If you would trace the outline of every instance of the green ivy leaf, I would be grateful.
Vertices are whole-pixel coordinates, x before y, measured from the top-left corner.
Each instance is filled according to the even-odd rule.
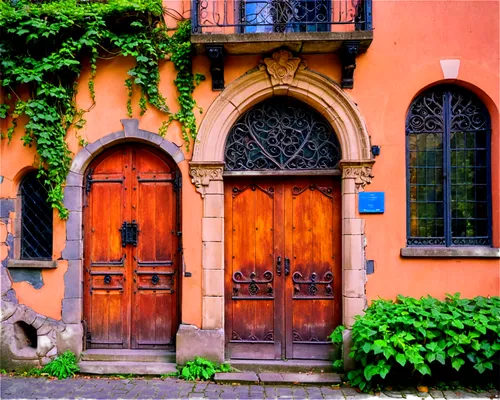
[[[459,358],[454,358],[452,361],[452,367],[458,371],[460,370],[461,366],[465,364],[465,361],[463,359]]]
[[[404,367],[406,365],[407,359],[405,355],[400,353],[398,353],[395,358],[396,358],[396,360],[400,365]]]

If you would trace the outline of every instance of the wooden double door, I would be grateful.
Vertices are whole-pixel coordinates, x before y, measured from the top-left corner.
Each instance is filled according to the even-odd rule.
[[[337,177],[248,178],[226,179],[225,184],[225,310],[226,349],[228,357],[247,359],[332,359],[333,347],[328,337],[341,320],[341,208],[340,181]]]
[[[85,178],[84,217],[84,319],[86,326],[86,342],[88,348],[174,349],[174,340],[178,325],[178,280],[179,260],[178,253],[180,229],[179,222],[179,177],[175,164],[151,148],[138,144],[129,144],[110,149],[91,164]]]

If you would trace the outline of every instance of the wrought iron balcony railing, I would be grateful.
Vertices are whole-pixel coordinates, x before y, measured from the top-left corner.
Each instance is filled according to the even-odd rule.
[[[192,0],[192,28],[194,34],[203,34],[276,33],[307,32],[331,32],[372,31],[372,0]]]

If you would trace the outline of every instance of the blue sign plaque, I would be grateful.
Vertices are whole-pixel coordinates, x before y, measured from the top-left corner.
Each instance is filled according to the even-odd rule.
[[[358,209],[359,213],[384,213],[385,207],[385,192],[360,192],[358,199]]]

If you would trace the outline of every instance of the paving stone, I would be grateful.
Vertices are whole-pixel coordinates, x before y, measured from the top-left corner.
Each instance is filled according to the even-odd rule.
[[[259,383],[259,378],[255,372],[218,372],[215,374],[214,381],[221,383],[233,383],[231,382],[240,383]]]
[[[264,384],[279,384],[284,382],[282,374],[278,373],[260,373],[259,376],[260,381]]]

